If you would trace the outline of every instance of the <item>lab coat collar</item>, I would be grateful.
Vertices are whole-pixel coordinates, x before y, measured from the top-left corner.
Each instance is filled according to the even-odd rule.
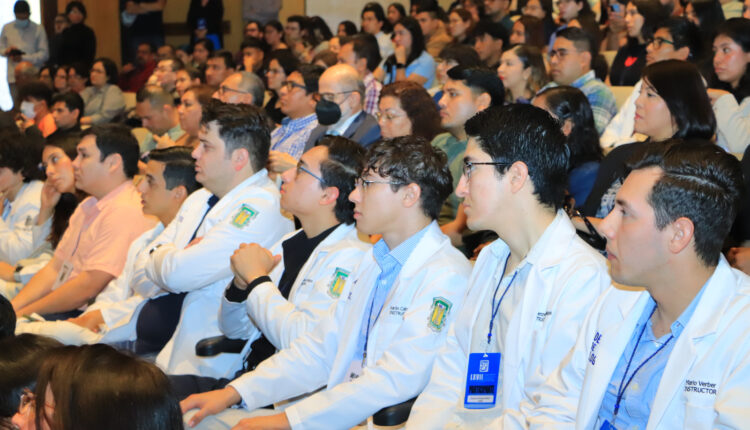
[[[212,208],[211,212],[217,213],[221,212],[226,205],[231,204],[235,204],[235,201],[245,189],[252,186],[263,187],[270,182],[267,170],[264,168],[247,178],[235,187],[228,193],[220,199],[218,203]]]
[[[411,277],[421,270],[422,270],[426,260],[431,257],[434,252],[444,241],[449,239],[441,231],[436,221],[432,221],[415,247],[413,251],[402,268],[399,277],[402,281]],[[428,250],[431,252],[424,252]]]

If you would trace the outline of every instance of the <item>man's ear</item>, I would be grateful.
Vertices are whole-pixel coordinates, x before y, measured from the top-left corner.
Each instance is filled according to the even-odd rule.
[[[327,187],[326,186],[323,196],[320,200],[320,205],[325,206],[331,204],[335,204],[340,194],[338,187],[331,186]]]
[[[421,195],[421,189],[419,185],[415,183],[411,183],[401,188],[401,192],[403,196],[403,205],[408,208],[420,203]]]
[[[670,231],[669,238],[669,250],[674,254],[679,254],[687,247],[691,245],[694,241],[694,224],[689,218],[681,217],[674,221],[667,227]]]
[[[475,98],[475,105],[477,109],[477,112],[482,111],[490,107],[491,105],[491,97],[489,93],[485,92],[484,92]]]
[[[516,161],[509,167],[505,174],[509,178],[510,182],[511,192],[515,193],[522,189],[529,177],[528,166],[524,162],[520,161]]]
[[[593,69],[593,58],[590,52],[588,51],[584,51],[580,53],[581,57],[581,68],[584,69]]]
[[[110,154],[106,156],[103,162],[107,166],[107,170],[112,174],[120,170],[124,172],[124,167],[122,158],[120,154],[115,152]]]
[[[231,157],[232,164],[235,171],[238,171],[245,167],[245,166],[250,164],[250,158],[248,150],[245,148],[237,148],[232,152]]]
[[[173,188],[170,192],[171,197],[176,200],[180,200],[180,204],[187,197],[188,193],[186,187],[183,185],[178,185]]]

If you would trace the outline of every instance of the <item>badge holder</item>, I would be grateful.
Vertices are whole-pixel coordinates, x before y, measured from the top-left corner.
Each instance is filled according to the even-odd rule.
[[[465,409],[486,409],[494,407],[496,403],[497,389],[501,357],[501,353],[470,353],[469,360],[464,405]]]

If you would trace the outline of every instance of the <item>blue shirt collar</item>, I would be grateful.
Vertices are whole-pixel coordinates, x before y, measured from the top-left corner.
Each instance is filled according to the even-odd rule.
[[[412,252],[413,252],[422,237],[423,237],[430,225],[428,225],[397,246],[394,250],[390,250],[388,246],[382,238],[373,246],[373,254],[375,259],[381,270],[385,270],[385,266],[390,266],[394,264],[398,265],[400,267],[404,265]]]
[[[693,315],[705,289],[707,282],[693,299],[689,305],[675,321],[670,326],[671,335],[676,339],[680,336]],[[651,324],[650,320],[651,310],[656,304],[652,297],[649,297],[649,302],[645,309],[640,321],[639,322],[639,326],[644,323]],[[653,335],[653,330],[648,330],[649,337]],[[647,317],[647,321],[643,319]],[[647,336],[644,333],[644,338]]]

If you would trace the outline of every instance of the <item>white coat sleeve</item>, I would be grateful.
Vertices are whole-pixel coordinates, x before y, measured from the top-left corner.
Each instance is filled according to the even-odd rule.
[[[224,335],[231,339],[249,339],[254,337],[258,330],[249,317],[246,310],[245,302],[234,302],[230,301],[222,294],[221,304],[218,320],[219,328]]]
[[[430,268],[431,273],[424,281],[424,285],[432,285],[415,295],[412,305],[403,316],[403,320],[391,343],[373,366],[367,366],[356,380],[339,384],[334,387],[315,394],[287,408],[285,412],[293,429],[326,429],[333,421],[342,428],[348,428],[356,425],[383,408],[403,402],[417,396],[428,382],[436,355],[444,343],[448,330],[433,331],[428,325],[430,318],[434,293],[438,292],[457,307],[461,307],[469,273],[459,273],[449,266],[443,266],[446,270]],[[446,328],[453,324],[454,316],[449,316]],[[436,287],[438,283],[442,288]]]
[[[750,97],[746,97],[739,105],[733,95],[726,94],[717,99],[713,106],[717,123],[717,143],[721,146],[727,147],[731,153],[743,153],[750,142]]]
[[[440,428],[448,422],[455,412],[457,404],[462,401],[461,396],[468,366],[467,353],[460,345],[456,336],[455,323],[450,326],[446,342],[438,354],[428,383],[424,390],[419,396],[412,409],[406,424],[406,429],[427,429]]]
[[[14,211],[15,223],[9,223],[0,219],[0,261],[4,261],[14,266],[18,260],[28,257],[34,249],[32,226],[38,214],[40,204],[39,200],[35,202],[29,201],[24,203]]]
[[[600,146],[605,149],[610,149],[623,144],[633,142],[635,107],[635,101],[638,97],[642,81],[639,81],[634,87],[633,91],[620,108],[617,114],[613,117],[600,138]]]

